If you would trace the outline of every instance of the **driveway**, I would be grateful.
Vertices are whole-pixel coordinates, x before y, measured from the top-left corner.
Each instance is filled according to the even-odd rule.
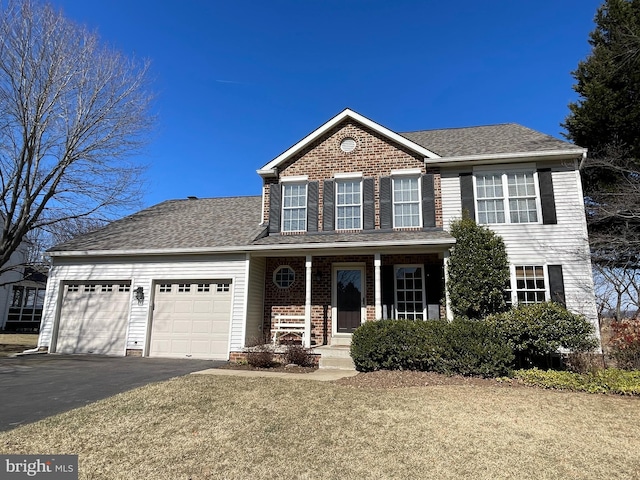
[[[203,360],[124,357],[110,357],[91,355],[32,355],[15,358],[0,358],[0,431],[4,431],[91,403],[110,396],[154,382],[163,381],[175,377],[210,368],[225,363]]]

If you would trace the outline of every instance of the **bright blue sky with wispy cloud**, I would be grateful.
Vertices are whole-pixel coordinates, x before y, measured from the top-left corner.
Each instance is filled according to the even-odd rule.
[[[147,191],[143,206],[190,195],[205,197],[260,194],[260,179],[254,171],[347,107],[393,130],[404,131],[513,122],[559,137],[568,102],[575,99],[570,73],[590,50],[587,41],[600,0],[462,0],[445,2],[432,0],[180,0],[49,0],[73,20],[98,31],[102,39],[125,53],[151,59],[159,121],[141,161],[149,165]]]

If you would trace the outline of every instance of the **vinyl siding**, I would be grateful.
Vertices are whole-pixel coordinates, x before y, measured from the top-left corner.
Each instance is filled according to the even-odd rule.
[[[166,280],[201,280],[228,279],[232,281],[232,313],[230,333],[230,347],[231,351],[241,349],[243,345],[244,302],[246,285],[245,277],[246,259],[244,255],[221,255],[217,256],[185,257],[164,257],[161,261],[158,257],[138,258],[131,262],[124,258],[114,259],[67,259],[55,258],[49,276],[43,312],[43,320],[38,345],[50,347],[59,299],[61,283],[67,281],[81,281],[85,282],[107,280],[131,282],[131,306],[128,322],[126,349],[145,349],[154,281]],[[133,290],[139,286],[143,287],[145,294],[144,302],[141,306],[133,298]]]
[[[248,285],[249,287],[248,294],[246,328],[245,342],[252,342],[253,340],[262,339],[263,334],[264,298],[265,282],[266,260],[264,257],[253,257],[250,261],[250,265]]]
[[[597,325],[597,316],[582,194],[579,173],[572,165],[556,165],[539,164],[538,167],[551,167],[556,206],[557,224],[552,225],[534,224],[519,224],[491,225],[490,228],[503,238],[511,265],[538,265],[561,264],[563,268],[567,309],[581,313]],[[443,222],[445,230],[449,229],[451,222],[461,217],[461,195],[458,173],[471,170],[467,168],[458,170],[442,169]]]

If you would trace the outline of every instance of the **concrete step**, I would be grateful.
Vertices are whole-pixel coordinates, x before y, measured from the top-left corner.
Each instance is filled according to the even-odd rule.
[[[333,336],[331,339],[331,346],[350,346],[351,342],[351,335],[345,337],[337,336]]]
[[[351,370],[355,370],[354,363],[350,357],[346,358],[334,357],[325,357],[324,355],[320,357],[319,366],[320,369],[330,369]]]

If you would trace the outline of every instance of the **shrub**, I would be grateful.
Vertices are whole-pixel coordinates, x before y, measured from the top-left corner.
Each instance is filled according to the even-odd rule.
[[[298,345],[291,344],[286,347],[284,354],[284,358],[285,364],[293,364],[304,367],[314,365],[314,360],[310,350],[302,346]]]
[[[557,303],[547,302],[519,306],[501,314],[497,314],[487,317],[486,322],[495,328],[515,354],[519,367],[527,367],[545,365],[551,355],[555,354],[561,348],[574,352],[584,352],[592,350],[597,346],[597,341],[594,336],[594,326],[581,315],[573,314]]]
[[[246,356],[248,364],[256,368],[269,368],[273,366],[275,362],[274,359],[274,354],[272,346],[268,344],[263,344],[261,345],[257,345],[248,349]]]
[[[626,395],[640,395],[640,371],[626,371],[618,369],[605,369],[582,374],[565,371],[542,370],[534,369],[514,371],[513,377],[528,385],[541,387],[549,389],[555,389],[581,391],[592,393],[612,393]]]
[[[611,326],[613,333],[609,343],[611,356],[615,358],[618,367],[624,369],[640,369],[640,320],[624,320],[617,322],[613,322]]]
[[[450,323],[442,320],[426,321],[398,320],[382,320],[374,322],[366,322],[353,333],[351,347],[351,355],[358,371],[370,371],[384,369],[431,371],[448,374],[476,375],[487,377],[499,376],[506,374],[513,359],[512,353],[491,328],[482,322],[463,320]]]
[[[475,221],[468,216],[451,224],[450,232],[456,239],[456,244],[452,247],[448,265],[448,279],[447,286],[452,310],[456,316],[464,316],[470,318],[479,319],[491,314],[505,311],[507,307],[505,300],[504,290],[510,279],[508,260],[503,239],[487,228],[477,225]]]

